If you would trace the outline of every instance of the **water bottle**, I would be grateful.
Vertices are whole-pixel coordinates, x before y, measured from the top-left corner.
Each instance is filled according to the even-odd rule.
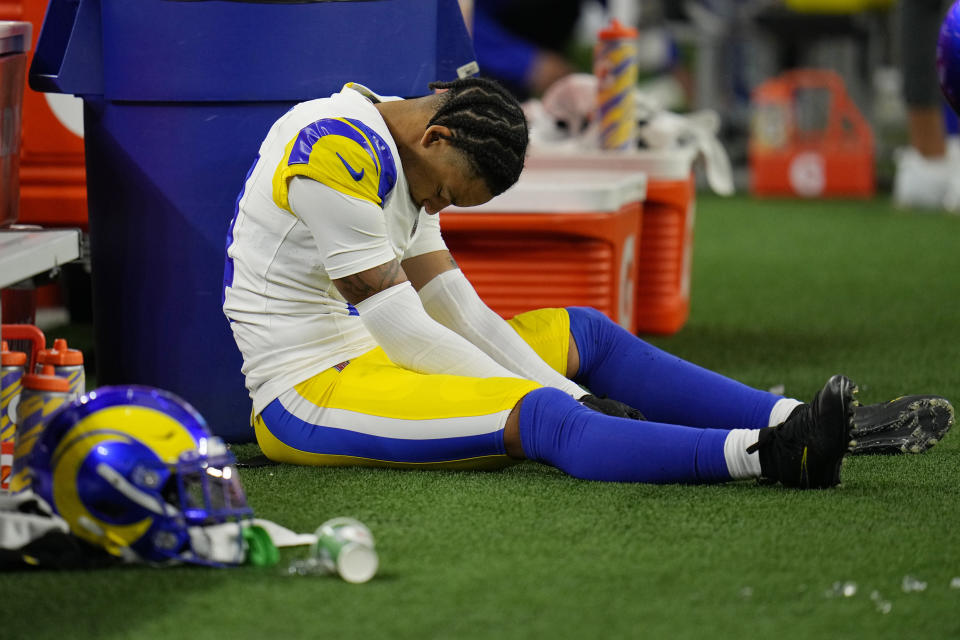
[[[14,440],[17,418],[17,410],[21,393],[21,381],[27,361],[27,354],[20,352],[10,351],[6,341],[2,341],[2,348],[0,348],[0,492],[9,489],[9,482],[11,473],[14,450]]]
[[[13,492],[18,492],[29,488],[30,482],[27,466],[27,459],[44,428],[53,414],[67,404],[73,397],[68,379],[56,375],[54,365],[45,365],[40,373],[25,374],[22,378],[22,388],[18,410],[11,478],[9,490]]]
[[[600,31],[594,53],[594,74],[598,80],[597,107],[596,120],[599,124],[599,145],[603,150],[629,150],[635,147],[636,131],[636,121],[634,93],[637,82],[636,44],[637,30],[623,25],[614,18],[608,26]]]
[[[59,338],[54,340],[53,348],[41,350],[37,356],[37,372],[42,371],[45,366],[50,365],[54,367],[55,375],[65,378],[69,381],[71,392],[74,398],[79,397],[85,393],[85,376],[82,351],[69,348],[65,339]]]

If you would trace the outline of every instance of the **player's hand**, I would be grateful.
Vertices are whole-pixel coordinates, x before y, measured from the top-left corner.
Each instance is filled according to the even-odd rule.
[[[585,406],[596,411],[610,416],[638,420],[646,420],[640,411],[626,404],[604,396],[596,396],[591,394],[587,394],[579,398],[579,402]]]

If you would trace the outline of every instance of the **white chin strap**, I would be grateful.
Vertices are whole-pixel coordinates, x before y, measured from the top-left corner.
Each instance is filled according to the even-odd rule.
[[[270,537],[275,547],[285,547],[309,545],[314,544],[318,537],[314,534],[299,534],[271,521],[260,519],[250,521],[226,523],[201,527],[192,527],[188,528],[193,553],[201,559],[213,563],[235,565],[244,563],[246,555],[246,547],[242,533],[244,527],[254,525],[262,527]]]
[[[251,523],[264,529],[270,537],[274,545],[279,548],[285,547],[304,546],[308,546],[317,543],[317,535],[314,533],[297,533],[289,529],[271,521],[259,518],[254,518]]]
[[[234,565],[242,564],[245,558],[246,550],[242,534],[244,523],[234,522],[200,527],[191,527],[187,529],[193,553],[201,559],[212,563]]]

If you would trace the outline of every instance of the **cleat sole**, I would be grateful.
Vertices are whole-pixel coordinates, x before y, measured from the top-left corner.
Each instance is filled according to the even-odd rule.
[[[953,424],[955,419],[953,407],[946,399],[936,396],[906,396],[887,403],[862,407],[854,414],[853,439],[856,443],[850,448],[854,455],[875,454],[920,453],[925,452],[942,440]]]

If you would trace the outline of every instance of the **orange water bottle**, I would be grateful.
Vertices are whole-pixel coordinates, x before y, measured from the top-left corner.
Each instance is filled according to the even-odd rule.
[[[65,339],[56,338],[51,349],[44,349],[38,352],[36,370],[41,373],[46,365],[52,365],[56,375],[67,379],[70,385],[70,390],[74,397],[79,397],[85,393],[85,375],[83,361],[83,353],[79,350],[69,348]]]
[[[14,452],[14,440],[18,405],[21,391],[21,381],[27,361],[27,355],[21,352],[9,351],[7,341],[3,341],[0,350],[0,491],[8,489]]]
[[[635,146],[636,134],[636,121],[634,93],[637,82],[636,42],[638,30],[623,25],[614,18],[608,26],[600,31],[594,53],[594,74],[598,80],[596,120],[599,124],[599,144],[602,149],[629,150]]]

